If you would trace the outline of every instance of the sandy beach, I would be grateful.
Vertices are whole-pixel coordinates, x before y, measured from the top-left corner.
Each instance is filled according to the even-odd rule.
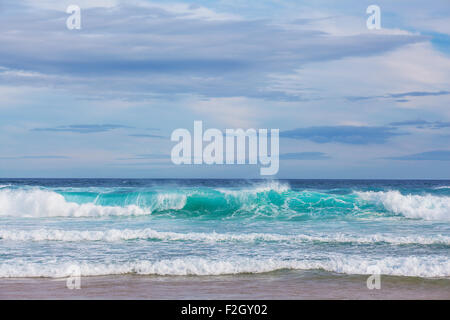
[[[194,276],[169,277],[128,275],[93,277],[82,277],[81,282],[81,288],[71,290],[66,287],[66,279],[33,278],[11,279],[0,279],[0,299],[450,299],[450,279],[424,279],[404,277],[381,276],[381,289],[368,290],[366,286],[366,276],[352,276],[313,271],[306,272],[292,271],[278,271],[270,274],[198,277]]]

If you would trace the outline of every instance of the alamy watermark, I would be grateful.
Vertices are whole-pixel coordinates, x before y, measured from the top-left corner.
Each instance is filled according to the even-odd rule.
[[[371,15],[367,18],[366,24],[368,29],[371,30],[380,30],[381,28],[381,10],[379,6],[377,5],[371,5],[366,9],[366,13]]]
[[[367,278],[366,284],[368,289],[370,290],[377,289],[381,289],[381,271],[379,267],[374,265],[375,266],[369,266],[367,269],[367,274],[371,274],[372,275]]]
[[[72,265],[68,267],[67,272],[69,275],[66,280],[66,287],[71,290],[76,289],[81,289],[81,268],[77,265]]]
[[[178,142],[173,148],[171,154],[171,159],[173,163],[177,165],[184,164],[191,164],[198,165],[202,164],[211,165],[215,164],[240,165],[248,164],[251,165],[260,165],[260,175],[274,175],[278,173],[279,167],[279,129],[246,129],[226,129],[224,134],[220,129],[209,128],[203,132],[203,121],[194,121],[194,131],[192,136],[190,131],[182,128],[174,130],[171,136],[171,141]],[[209,143],[203,148],[204,142]]]
[[[81,29],[81,10],[79,6],[77,5],[69,5],[66,10],[66,13],[71,15],[67,18],[66,23],[66,25],[69,30],[72,30],[77,29],[77,30]]]

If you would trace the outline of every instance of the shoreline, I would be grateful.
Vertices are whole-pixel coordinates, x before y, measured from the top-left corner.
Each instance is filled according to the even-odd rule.
[[[287,270],[266,274],[250,274],[215,276],[147,276],[135,274],[81,277],[81,289],[68,289],[66,285],[66,279],[40,278],[6,278],[0,279],[0,299],[142,299],[164,300],[169,299],[179,300],[224,299],[257,299],[371,299],[450,299],[450,279],[431,279],[389,276],[381,276],[381,289],[369,290],[366,285],[367,276],[337,274],[320,271],[309,271]]]

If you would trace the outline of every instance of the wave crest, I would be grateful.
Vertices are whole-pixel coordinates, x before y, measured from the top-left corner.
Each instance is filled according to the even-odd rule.
[[[429,195],[411,195],[413,194],[404,195],[395,190],[396,191],[376,192],[371,191],[365,192],[357,192],[357,195],[364,200],[374,202],[383,205],[385,209],[396,214],[400,214],[408,218],[412,218],[428,220],[450,220],[450,197]]]
[[[289,190],[288,186],[277,183],[271,183],[266,185],[258,185],[247,190],[231,191],[198,188],[173,190],[146,190],[126,192],[63,192],[59,193],[51,190],[34,188],[28,189],[0,189],[0,216],[37,217],[86,217],[138,215],[181,210],[188,214],[206,213],[215,215],[230,214],[239,210],[248,211],[252,208],[270,208],[274,196],[281,198],[280,193]]]
[[[147,212],[136,205],[130,205],[125,207],[109,206],[102,206],[91,203],[78,204],[73,202],[69,202],[60,194],[51,191],[36,189],[30,190],[0,190],[0,216],[37,217],[52,217],[56,216],[71,217],[102,216],[127,215],[141,215]]]
[[[332,218],[347,215],[362,216],[372,215],[382,207],[381,214],[389,212],[410,218],[430,220],[450,220],[450,197],[434,195],[404,195],[397,191],[378,191],[356,192],[352,194],[331,194],[307,190],[301,191],[291,190],[287,185],[277,184],[257,185],[253,188],[239,189],[184,188],[164,190],[145,190],[101,192],[56,192],[51,190],[34,188],[28,189],[18,189],[0,188],[0,216],[35,217],[82,217],[129,216],[168,213],[187,217],[201,215],[207,215],[212,218],[223,217],[270,217],[283,219]]]

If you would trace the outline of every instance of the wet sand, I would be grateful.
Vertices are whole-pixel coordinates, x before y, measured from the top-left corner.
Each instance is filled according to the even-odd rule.
[[[366,285],[367,276],[354,276],[333,274],[324,272],[317,272],[281,271],[276,273],[221,276],[179,276],[175,277],[126,275],[105,276],[97,277],[81,277],[81,289],[68,289],[66,285],[67,279],[32,278],[10,279],[0,279],[0,299],[450,299],[450,279],[427,279],[381,276],[381,289],[369,290]]]

